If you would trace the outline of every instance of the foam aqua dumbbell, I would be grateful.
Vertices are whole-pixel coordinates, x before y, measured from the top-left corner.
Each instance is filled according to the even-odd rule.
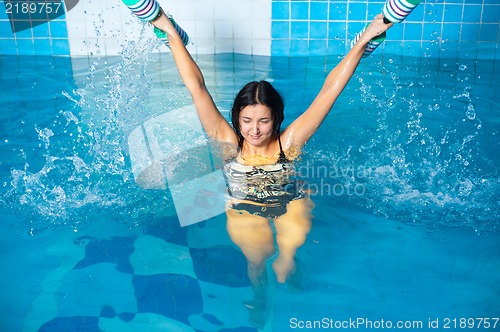
[[[386,24],[393,23],[399,23],[406,19],[407,16],[420,4],[421,0],[387,0],[382,9],[383,19]],[[367,45],[364,52],[362,57],[365,58],[371,54],[386,38],[386,32],[370,40]],[[366,26],[363,30],[358,33],[351,43],[351,49],[359,39],[362,34],[366,29]]]
[[[189,37],[187,33],[182,29],[172,17],[168,17],[174,27],[179,35],[184,45],[187,45],[189,41]],[[167,35],[165,32],[155,27],[154,32],[157,37],[168,47],[170,47]]]
[[[383,8],[384,21],[387,23],[391,22],[394,23],[399,23],[406,19],[407,16],[420,4],[421,0],[387,0]]]
[[[140,19],[146,22],[149,22],[155,19],[159,14],[161,9],[159,4],[154,0],[122,0],[125,5]]]
[[[157,18],[161,12],[161,8],[156,0],[122,0],[125,5],[131,10],[133,14],[141,20],[146,22],[150,22]],[[171,16],[167,16],[173,25],[180,37],[184,45],[187,45],[189,41],[189,37],[187,33],[181,28]],[[167,35],[165,32],[155,27],[154,31],[156,36],[168,47],[170,47]]]
[[[386,38],[386,32],[383,32],[382,34],[371,39],[367,44],[363,53],[362,58],[366,58],[367,57],[382,43],[383,43]],[[351,48],[353,47],[355,43],[359,40],[361,36],[366,29],[368,25],[367,25],[359,32],[351,42]]]

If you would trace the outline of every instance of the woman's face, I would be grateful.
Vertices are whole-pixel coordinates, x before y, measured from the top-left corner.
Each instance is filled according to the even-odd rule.
[[[243,138],[250,144],[256,146],[266,146],[271,140],[273,133],[273,121],[270,108],[266,106],[257,104],[259,105],[250,105],[243,108],[240,113],[239,118],[239,122]]]

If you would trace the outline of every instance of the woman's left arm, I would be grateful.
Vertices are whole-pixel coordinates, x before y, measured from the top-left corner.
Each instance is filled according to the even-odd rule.
[[[353,75],[359,63],[368,42],[373,38],[381,34],[393,25],[391,23],[386,25],[383,21],[383,17],[380,13],[367,28],[360,38],[338,65],[329,73],[322,88],[308,109],[287,127],[285,131],[281,134],[282,141],[286,150],[292,147],[297,148],[301,148],[317,130],[330,111],[333,105]]]

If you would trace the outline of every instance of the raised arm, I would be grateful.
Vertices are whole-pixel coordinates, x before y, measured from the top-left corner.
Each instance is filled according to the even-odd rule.
[[[338,65],[330,72],[326,79],[322,88],[308,109],[289,125],[285,131],[281,135],[283,144],[285,149],[302,147],[317,130],[330,111],[333,105],[353,75],[359,63],[368,42],[373,38],[381,34],[393,25],[391,23],[386,25],[383,21],[383,17],[380,13],[367,28],[360,38]]]
[[[170,48],[181,77],[186,87],[190,93],[198,114],[200,120],[205,131],[209,137],[225,142],[229,142],[237,144],[237,138],[232,128],[227,121],[218,110],[205,84],[204,78],[199,68],[184,45],[178,33],[170,21],[162,11],[159,17],[150,23],[166,33],[168,38]]]

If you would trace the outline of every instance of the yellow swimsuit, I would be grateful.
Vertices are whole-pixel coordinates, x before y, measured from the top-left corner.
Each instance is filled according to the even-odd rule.
[[[232,198],[229,208],[240,210],[245,210],[250,213],[270,219],[274,219],[286,213],[288,203],[293,200],[303,198],[307,195],[301,188],[300,184],[295,177],[296,174],[293,162],[287,159],[282,149],[280,140],[280,154],[277,162],[271,164],[257,165],[246,165],[241,160],[241,153],[237,156],[225,161],[223,169],[226,182],[228,195]]]

